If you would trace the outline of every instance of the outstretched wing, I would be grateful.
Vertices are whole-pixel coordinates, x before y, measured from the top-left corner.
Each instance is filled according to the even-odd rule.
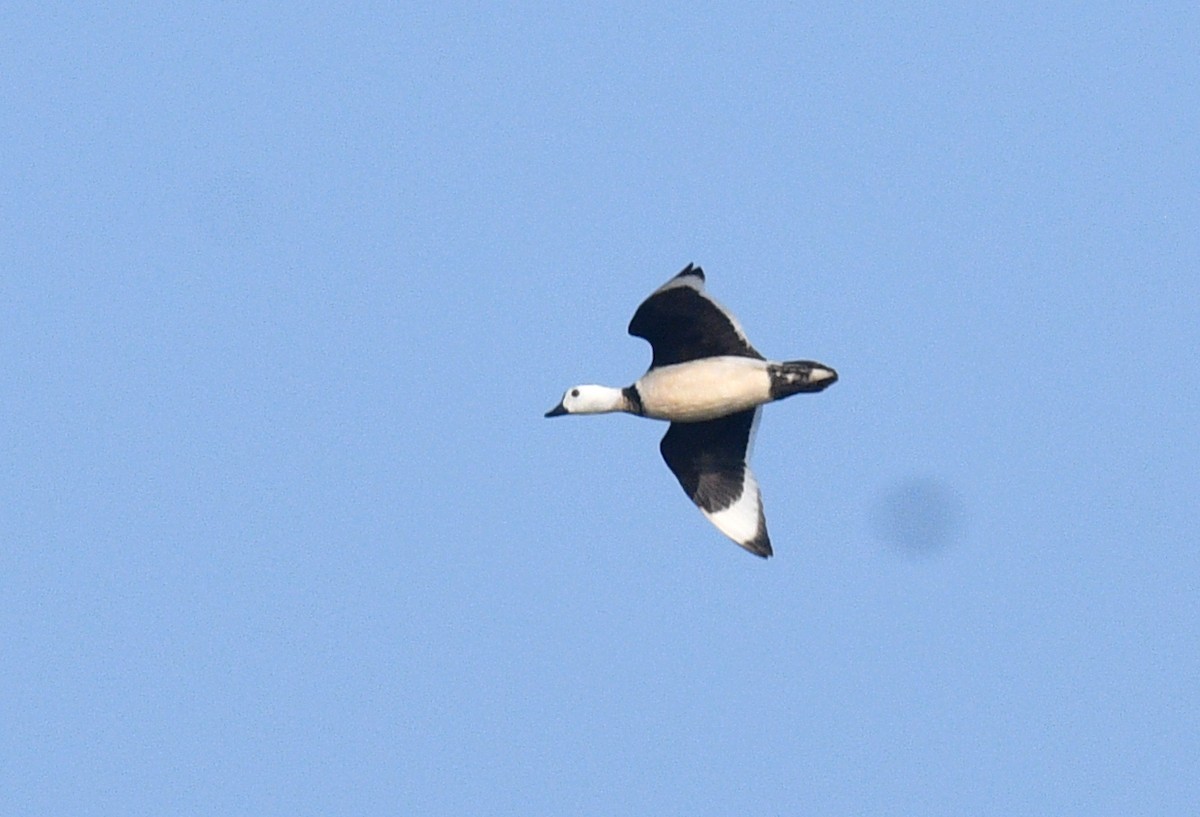
[[[707,421],[692,423],[672,423],[660,444],[662,456],[688,496],[720,531],[746,550],[765,558],[773,554],[766,527],[759,488],[748,464],[749,452],[760,409],[756,408]]]
[[[702,358],[727,355],[764,359],[750,344],[737,320],[723,307],[704,292],[704,274],[701,268],[691,264],[653,293],[639,306],[629,325],[629,334],[646,339],[651,344],[653,355],[650,369]]]

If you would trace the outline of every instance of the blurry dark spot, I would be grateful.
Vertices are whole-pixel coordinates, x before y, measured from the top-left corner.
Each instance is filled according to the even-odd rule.
[[[896,482],[880,498],[876,505],[873,521],[876,536],[891,545],[913,555],[933,555],[941,552],[958,540],[964,519],[963,502],[952,488],[940,480],[928,477],[913,477]]]

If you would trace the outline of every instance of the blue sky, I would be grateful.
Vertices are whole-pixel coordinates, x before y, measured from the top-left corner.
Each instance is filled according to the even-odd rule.
[[[1200,105],[1200,16],[1192,4],[1011,4],[1002,8],[753,4],[701,10],[670,6],[212,4],[192,7],[11,3],[0,14],[0,337],[5,459],[0,510],[0,785],[12,814],[228,815],[383,814],[1187,814],[1200,798]],[[624,330],[641,298],[692,261],[769,357],[818,359],[839,369],[836,387],[767,408],[754,455],[777,556],[761,562],[723,539],[690,504],[658,457],[662,424],[625,416],[542,419],[570,384],[631,382],[646,368],[650,349]]]

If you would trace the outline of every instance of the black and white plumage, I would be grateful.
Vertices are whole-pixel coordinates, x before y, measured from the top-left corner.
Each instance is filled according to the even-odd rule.
[[[750,343],[736,319],[704,291],[704,272],[691,264],[650,295],[638,308],[629,324],[629,334],[649,340],[653,354],[650,369],[636,383],[622,389],[586,384],[569,389],[546,417],[622,411],[672,422],[660,445],[661,455],[689,497],[719,530],[746,550],[765,558],[773,553],[766,527],[760,491],[748,463],[761,405],[799,393],[820,391],[838,380],[835,370],[813,361],[768,362]]]

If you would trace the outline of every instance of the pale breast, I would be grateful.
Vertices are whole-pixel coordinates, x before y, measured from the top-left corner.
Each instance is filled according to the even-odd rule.
[[[747,409],[770,401],[770,382],[765,361],[750,358],[729,356],[709,358],[652,369],[636,383],[646,414],[652,417],[674,421],[693,422],[711,419]]]

